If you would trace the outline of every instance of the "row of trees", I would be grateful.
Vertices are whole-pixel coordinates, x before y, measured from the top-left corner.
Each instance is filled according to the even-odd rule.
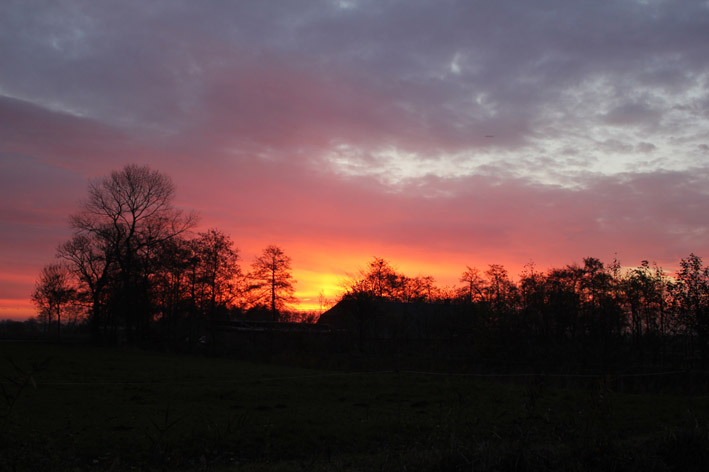
[[[230,310],[269,311],[272,319],[277,319],[288,305],[295,302],[290,259],[279,246],[270,245],[254,260],[248,273],[243,273],[240,266],[238,250],[229,236],[214,228],[195,235],[191,231],[198,221],[195,213],[186,213],[174,206],[174,186],[168,177],[147,167],[129,165],[89,184],[89,197],[79,212],[70,216],[70,223],[74,233],[72,238],[59,246],[57,254],[59,262],[48,265],[42,270],[32,297],[45,323],[56,320],[58,336],[63,321],[73,321],[85,315],[94,336],[115,340],[121,330],[131,343],[145,340],[157,331],[170,337],[189,335],[202,322],[228,316]]]
[[[673,349],[682,351],[681,356],[694,356],[709,362],[709,270],[698,256],[692,254],[679,262],[679,270],[671,276],[655,265],[643,260],[640,266],[623,270],[617,260],[608,265],[593,257],[584,258],[582,266],[575,264],[542,272],[528,264],[516,282],[512,281],[506,268],[494,263],[483,272],[473,267],[466,267],[460,278],[461,286],[453,288],[439,288],[434,285],[432,277],[409,277],[396,271],[388,261],[375,257],[349,286],[344,297],[357,300],[375,300],[455,304],[469,307],[468,311],[480,321],[476,326],[492,337],[504,338],[510,343],[533,343],[537,345],[566,345],[589,346],[603,350],[623,345],[630,345],[634,354],[641,360],[651,357],[653,361],[662,361]]]
[[[295,302],[290,258],[278,246],[270,245],[253,261],[248,272],[242,272],[238,251],[230,237],[217,229],[194,234],[197,216],[174,207],[174,186],[168,177],[149,168],[131,165],[89,184],[89,194],[80,211],[70,216],[73,237],[58,247],[58,261],[43,268],[32,298],[47,326],[56,319],[57,336],[63,323],[85,319],[95,337],[115,340],[122,331],[129,342],[140,342],[156,334],[171,339],[195,339],[209,322],[245,312],[267,314],[273,320],[283,319],[287,306]],[[568,343],[608,346],[629,340],[640,355],[664,356],[670,339],[687,343],[689,351],[709,360],[709,271],[698,256],[693,254],[680,261],[680,270],[672,276],[644,260],[639,267],[623,270],[617,261],[607,265],[595,258],[585,258],[582,265],[570,265],[541,272],[529,264],[515,283],[502,265],[492,264],[484,272],[468,266],[461,276],[459,287],[439,288],[430,276],[409,277],[396,271],[386,259],[374,258],[347,287],[343,298],[465,305],[489,335],[517,342]]]

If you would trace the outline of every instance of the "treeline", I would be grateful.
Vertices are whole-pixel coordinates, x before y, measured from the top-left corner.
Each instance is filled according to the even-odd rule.
[[[279,246],[270,245],[243,271],[238,250],[228,235],[216,229],[194,234],[197,216],[174,207],[174,187],[169,177],[147,167],[131,165],[90,183],[87,200],[69,219],[74,235],[58,246],[56,262],[43,267],[32,298],[39,311],[38,321],[60,337],[62,327],[83,326],[98,340],[108,342],[148,343],[154,341],[193,344],[218,323],[236,318],[278,321],[315,321],[316,315],[292,311],[294,284],[290,259]],[[430,276],[409,277],[396,271],[386,259],[376,258],[349,283],[341,299],[363,302],[383,301],[454,306],[462,314],[459,339],[475,337],[477,345],[489,345],[491,350],[507,350],[517,356],[544,351],[555,353],[579,350],[579,358],[632,356],[642,362],[663,363],[676,359],[709,361],[709,271],[698,256],[690,254],[671,275],[644,260],[638,267],[623,270],[617,260],[608,265],[595,258],[585,258],[582,265],[574,264],[541,272],[529,264],[515,282],[502,265],[493,264],[483,271],[469,266],[461,275],[459,286],[440,288]]]
[[[69,217],[74,236],[57,248],[58,262],[44,266],[32,296],[42,323],[56,328],[59,337],[62,326],[86,323],[95,339],[115,343],[120,337],[131,343],[148,342],[157,338],[192,342],[204,333],[210,322],[244,315],[277,321],[297,317],[287,309],[295,300],[290,259],[279,246],[268,245],[254,261],[248,272],[242,272],[238,250],[229,236],[216,229],[194,234],[197,216],[178,209],[173,205],[175,190],[170,178],[147,167],[129,165],[89,184],[88,196],[80,211]]]
[[[507,349],[513,358],[522,355],[543,356],[545,352],[558,357],[560,352],[593,362],[630,361],[657,364],[699,362],[704,366],[709,359],[709,270],[698,256],[692,254],[679,262],[679,270],[671,276],[658,266],[643,260],[639,267],[622,269],[618,261],[606,264],[596,258],[585,258],[582,265],[573,264],[540,272],[530,263],[514,282],[502,265],[492,264],[484,271],[468,266],[460,278],[461,286],[443,289],[435,286],[432,277],[409,277],[396,271],[387,260],[376,258],[353,280],[343,298],[364,303],[376,301],[431,303],[454,305],[475,322],[461,324],[459,334],[474,336],[477,343],[496,349]],[[465,333],[465,326],[473,326],[476,333]]]

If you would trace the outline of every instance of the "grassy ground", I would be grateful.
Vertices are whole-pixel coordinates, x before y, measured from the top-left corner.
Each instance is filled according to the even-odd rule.
[[[132,350],[21,343],[0,343],[0,373],[6,395],[0,399],[0,470],[531,470],[709,470],[709,396],[633,395],[614,393],[602,380],[592,389],[561,389],[552,387],[542,378],[527,378],[524,382],[505,383],[472,377],[385,372],[375,373],[320,371]]]

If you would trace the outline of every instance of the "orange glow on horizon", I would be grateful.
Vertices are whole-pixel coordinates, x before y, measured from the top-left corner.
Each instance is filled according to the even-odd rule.
[[[502,253],[477,254],[473,252],[438,251],[418,249],[402,245],[387,247],[382,244],[373,244],[369,241],[347,240],[308,240],[283,238],[284,242],[279,244],[277,235],[273,240],[290,257],[295,290],[294,295],[299,301],[291,307],[298,311],[320,313],[336,303],[345,291],[376,256],[389,262],[396,272],[410,277],[433,276],[436,287],[449,288],[460,286],[459,278],[468,266],[477,268],[483,276],[490,264],[501,264],[507,269],[510,279],[516,282],[529,259],[521,263],[523,257]],[[13,298],[14,293],[7,292],[0,301],[0,319],[25,319],[38,315],[27,294]],[[234,245],[240,249],[240,264],[244,273],[249,272],[252,261],[269,242],[269,238],[245,238],[241,240],[234,236]],[[28,286],[35,281],[38,274],[16,274],[0,274],[0,280],[10,284],[20,282]],[[535,269],[542,273],[555,266],[548,264],[536,264]],[[223,228],[225,234],[240,235],[239,227]],[[581,263],[582,257],[575,260],[568,260],[565,264]],[[611,260],[602,259],[605,263]]]
[[[36,309],[29,299],[14,299],[4,298],[0,300],[0,320],[8,319],[13,320],[22,321],[37,315]]]

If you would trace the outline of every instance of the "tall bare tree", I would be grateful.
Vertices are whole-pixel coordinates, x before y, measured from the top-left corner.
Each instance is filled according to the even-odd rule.
[[[97,302],[102,309],[101,298],[112,297],[112,310],[125,321],[129,336],[144,332],[150,319],[149,293],[151,266],[161,245],[184,233],[197,222],[194,214],[186,214],[173,206],[174,194],[174,185],[169,177],[146,166],[128,165],[122,169],[90,183],[88,199],[84,202],[82,210],[69,218],[75,233],[74,239],[59,248],[59,255],[73,263],[76,271],[92,294],[93,314],[97,314]]]
[[[249,275],[250,284],[249,289],[256,295],[258,300],[267,302],[274,320],[278,319],[279,311],[288,305],[296,302],[294,295],[294,282],[291,272],[291,260],[280,247],[273,245],[268,245],[252,264],[252,269]]]
[[[203,312],[212,315],[218,307],[223,307],[233,302],[236,297],[241,281],[242,275],[238,260],[238,249],[234,248],[233,242],[229,236],[216,229],[210,229],[204,233],[199,233],[199,237],[192,241],[196,258],[198,265],[196,269],[197,279],[196,281],[200,288],[201,297],[199,301]]]

